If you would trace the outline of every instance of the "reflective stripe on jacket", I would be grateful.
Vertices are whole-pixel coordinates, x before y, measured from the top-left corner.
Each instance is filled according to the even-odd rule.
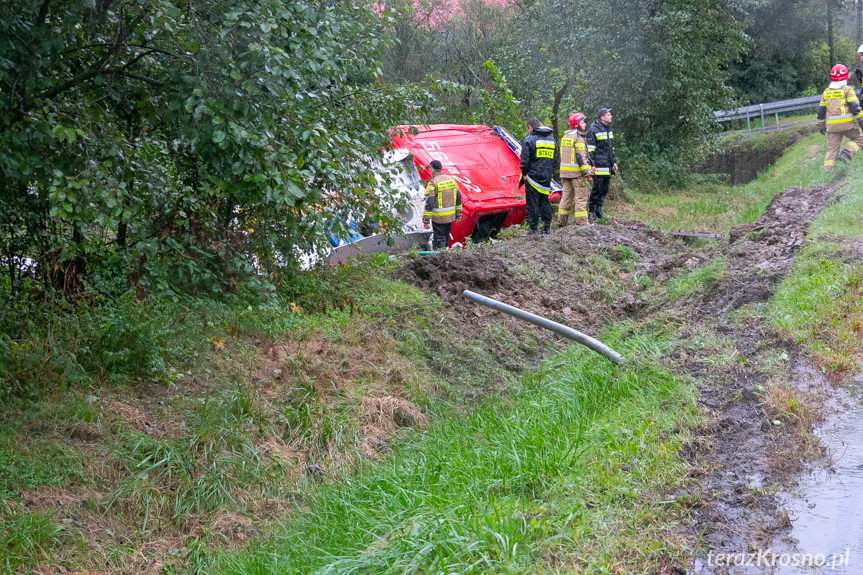
[[[610,126],[606,126],[598,117],[591,125],[588,130],[586,136],[586,142],[591,164],[596,167],[595,175],[610,175],[612,166],[616,163],[614,148],[613,132]]]
[[[426,198],[423,216],[423,223],[451,223],[462,216],[462,199],[456,181],[450,176],[440,174],[430,180],[426,188]]]
[[[831,85],[828,89],[823,92],[819,106],[817,118],[822,127],[826,122],[826,131],[831,132],[842,132],[858,126],[858,122],[863,121],[863,112],[860,107],[858,99],[852,87],[846,83],[840,86]]]
[[[549,195],[551,191],[550,185],[544,185],[537,182],[532,178],[530,176],[526,176],[525,179],[528,184],[532,186],[535,190],[541,194],[545,195]]]
[[[520,169],[523,177],[534,184],[539,189],[550,187],[554,171],[558,164],[558,153],[551,128],[542,126],[534,129],[522,142],[522,146],[520,158]]]
[[[587,148],[585,137],[578,129],[572,129],[565,132],[561,139],[560,156],[560,174],[561,178],[579,178],[587,176],[590,172],[591,167],[588,161]]]

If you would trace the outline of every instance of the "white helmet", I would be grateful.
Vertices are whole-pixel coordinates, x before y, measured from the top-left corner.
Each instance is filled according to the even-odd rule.
[[[863,44],[861,44],[858,48],[857,53],[859,54],[863,54]]]

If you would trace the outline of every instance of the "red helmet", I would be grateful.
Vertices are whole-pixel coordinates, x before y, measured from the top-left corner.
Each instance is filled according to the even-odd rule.
[[[585,114],[579,112],[575,112],[569,116],[569,123],[570,129],[575,129],[578,125],[581,120],[586,118]],[[846,74],[847,77],[847,71]]]
[[[848,70],[846,66],[842,64],[836,64],[831,68],[830,73],[830,77],[831,81],[840,81],[848,79]]]

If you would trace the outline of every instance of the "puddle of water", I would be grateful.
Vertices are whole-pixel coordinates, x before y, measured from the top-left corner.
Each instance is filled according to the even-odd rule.
[[[778,543],[773,549],[776,553],[803,554],[817,560],[823,556],[824,564],[820,566],[778,565],[775,569],[763,571],[780,575],[791,575],[821,573],[856,575],[863,573],[863,408],[842,389],[834,389],[816,370],[809,368],[798,372],[807,382],[810,390],[831,395],[824,404],[826,418],[822,426],[814,431],[828,451],[829,460],[815,465],[801,478],[795,493],[783,495],[782,501],[792,523],[791,537],[797,544]]]

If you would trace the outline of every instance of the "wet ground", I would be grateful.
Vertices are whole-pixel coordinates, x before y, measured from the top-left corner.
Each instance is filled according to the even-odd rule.
[[[731,229],[727,242],[693,242],[616,225],[564,228],[543,239],[519,238],[474,250],[450,252],[409,262],[397,276],[439,295],[462,321],[455,327],[468,336],[478,334],[493,323],[502,323],[517,335],[531,330],[538,338],[553,338],[537,329],[462,299],[461,290],[469,289],[593,334],[614,321],[672,313],[682,322],[682,337],[708,337],[724,342],[735,361],[724,364],[682,349],[669,358],[670,367],[695,379],[709,426],[684,451],[690,466],[690,487],[673,496],[692,503],[693,523],[682,534],[695,549],[693,563],[676,571],[703,574],[758,573],[813,573],[812,569],[797,571],[778,565],[716,565],[716,553],[743,554],[772,549],[776,552],[825,554],[834,564],[833,555],[848,552],[851,562],[857,556],[860,569],[832,570],[837,573],[863,573],[863,411],[857,402],[837,390],[812,367],[802,348],[755,320],[731,320],[728,314],[748,304],[767,301],[788,271],[795,253],[805,243],[807,226],[831,200],[833,188],[823,186],[806,189],[793,188],[776,195],[758,221]],[[657,298],[648,286],[721,257],[726,263],[721,276],[705,294],[673,303]],[[811,402],[811,421],[793,423],[769,407],[763,396],[768,381],[780,374]],[[842,417],[824,419],[818,431],[824,448],[802,445],[793,426],[814,426],[822,415],[842,412]],[[833,458],[831,465],[809,463],[812,449]],[[614,271],[620,281],[601,280]],[[786,492],[774,490],[775,485],[790,486]]]
[[[825,458],[808,464],[793,486],[780,494],[780,500],[789,517],[792,529],[770,545],[776,553],[800,554],[799,564],[783,566],[780,562],[774,572],[778,575],[810,574],[820,565],[821,570],[846,575],[863,573],[863,409],[860,399],[844,388],[834,388],[817,370],[802,364],[797,370],[795,386],[805,393],[820,394],[824,403],[824,421],[814,430],[825,452]],[[863,383],[863,374],[855,377],[855,383]]]

